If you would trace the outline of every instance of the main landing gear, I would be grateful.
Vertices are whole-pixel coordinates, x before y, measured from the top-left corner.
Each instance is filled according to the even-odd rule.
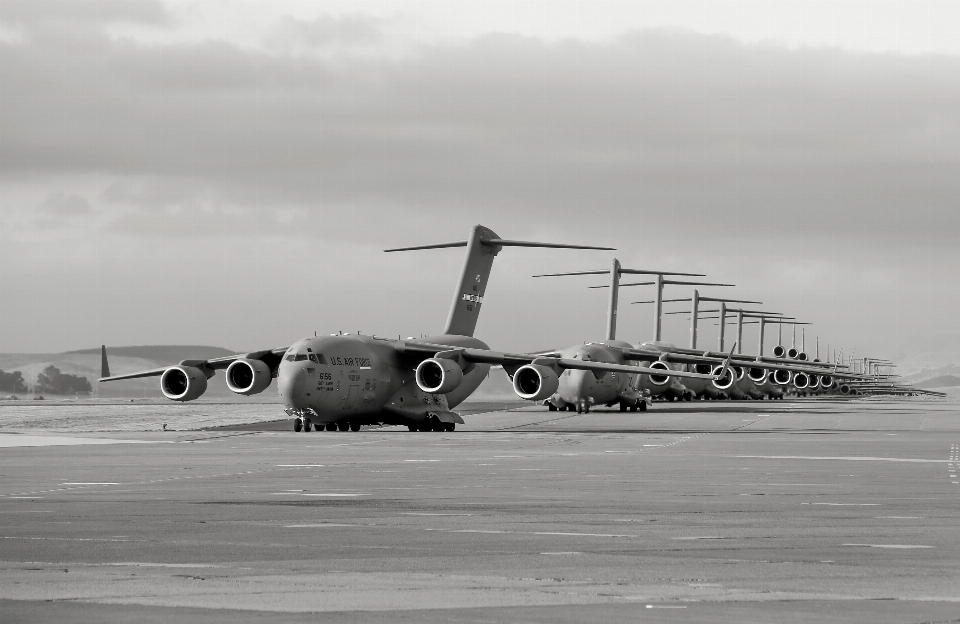
[[[455,423],[449,423],[441,421],[435,417],[428,418],[421,424],[408,425],[408,430],[412,432],[427,432],[431,431],[438,432],[451,432],[455,431]]]

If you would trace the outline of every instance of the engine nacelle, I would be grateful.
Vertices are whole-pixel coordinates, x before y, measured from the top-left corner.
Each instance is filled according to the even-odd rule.
[[[793,382],[795,388],[799,390],[806,389],[809,384],[809,378],[804,372],[799,372],[794,375]]]
[[[422,361],[417,367],[415,376],[417,384],[422,391],[429,393],[445,394],[454,390],[460,385],[463,379],[463,373],[458,363],[452,360],[443,358],[433,358]]]
[[[648,374],[648,379],[650,383],[657,386],[661,386],[665,385],[670,381],[670,377],[667,375]],[[671,371],[670,367],[665,363],[661,361],[653,361],[648,368],[658,370]]]
[[[825,389],[831,389],[834,385],[834,380],[831,376],[827,375],[820,376],[820,386]]]
[[[764,384],[767,381],[768,371],[764,369],[752,367],[748,369],[748,376],[755,384],[760,385]]]
[[[728,367],[728,368],[724,375],[721,379],[711,381],[714,387],[720,390],[725,390],[731,387],[735,381],[735,374],[733,369]],[[713,369],[712,374],[716,376],[721,374],[723,367],[718,365]]]
[[[819,386],[820,382],[819,376],[811,373],[808,377],[808,389],[815,389]]]
[[[513,386],[515,392],[521,399],[539,401],[544,400],[555,394],[559,386],[559,378],[552,368],[535,364],[529,364],[521,367],[516,371],[513,377]]]
[[[778,346],[774,348],[773,353],[775,357],[780,358],[784,358],[786,355],[786,349],[782,346],[778,345]]]
[[[793,359],[798,359],[799,353],[799,351],[794,347],[792,347],[786,351],[786,354],[788,358]]]
[[[799,352],[797,356],[797,359],[801,361],[807,361],[808,359],[808,355],[804,352]]]
[[[852,390],[852,387],[848,384],[844,384],[840,385],[839,389],[842,394],[850,394]]]
[[[272,380],[272,373],[268,365],[259,360],[242,358],[232,362],[226,370],[225,375],[228,388],[235,393],[247,396],[257,394],[268,388]]]
[[[179,365],[168,368],[162,375],[160,380],[161,390],[165,397],[172,400],[184,402],[193,400],[201,396],[207,388],[207,376],[198,367]]]
[[[784,385],[788,384],[791,380],[791,374],[788,370],[778,369],[773,372],[772,378],[774,382],[779,385]]]

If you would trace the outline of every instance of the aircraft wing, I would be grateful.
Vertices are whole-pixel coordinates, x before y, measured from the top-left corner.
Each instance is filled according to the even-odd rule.
[[[727,359],[727,354],[708,352],[700,354],[691,353],[689,349],[683,352],[665,351],[658,351],[643,349],[623,349],[624,358],[634,360],[658,360],[667,363],[690,364],[722,364]],[[733,355],[730,360],[730,365],[745,368],[758,368],[766,370],[782,370],[819,375],[827,374],[838,379],[859,379],[864,377],[855,374],[815,367],[807,366],[807,362],[792,361],[790,360],[782,361],[778,359],[776,363],[767,361],[768,357],[761,360],[740,356]]]
[[[231,363],[239,359],[255,359],[264,361],[274,367],[280,360],[289,347],[283,347],[268,350],[213,358],[206,360],[183,360],[178,364],[182,366],[190,366],[209,371],[227,369]],[[176,365],[167,366],[120,375],[110,375],[104,346],[103,351],[102,375],[97,382],[103,382],[161,376],[169,369]],[[212,371],[208,376],[212,375]]]
[[[502,366],[506,369],[515,369],[527,364],[541,364],[565,369],[584,370],[600,373],[605,372],[695,378],[715,380],[718,376],[682,371],[665,370],[594,361],[586,361],[577,359],[561,358],[555,353],[546,354],[540,353],[506,353],[483,349],[455,347],[417,342],[398,341],[398,351],[404,354],[418,355],[425,359],[433,357],[444,357],[461,360],[471,363],[482,363]],[[724,363],[724,359],[720,357],[719,362]]]

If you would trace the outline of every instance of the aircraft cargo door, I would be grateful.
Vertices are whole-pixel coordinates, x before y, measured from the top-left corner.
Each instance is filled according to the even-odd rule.
[[[355,384],[349,386],[348,392],[344,400],[343,404],[342,409],[346,410],[350,410],[355,408],[358,396],[359,396],[359,386]]]

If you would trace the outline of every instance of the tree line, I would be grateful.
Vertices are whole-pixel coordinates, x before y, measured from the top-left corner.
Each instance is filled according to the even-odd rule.
[[[33,388],[33,393],[44,393],[58,395],[90,394],[92,390],[91,384],[85,377],[63,373],[53,365],[49,365],[39,374]],[[0,370],[0,392],[28,393],[29,389],[20,371],[7,372]]]

